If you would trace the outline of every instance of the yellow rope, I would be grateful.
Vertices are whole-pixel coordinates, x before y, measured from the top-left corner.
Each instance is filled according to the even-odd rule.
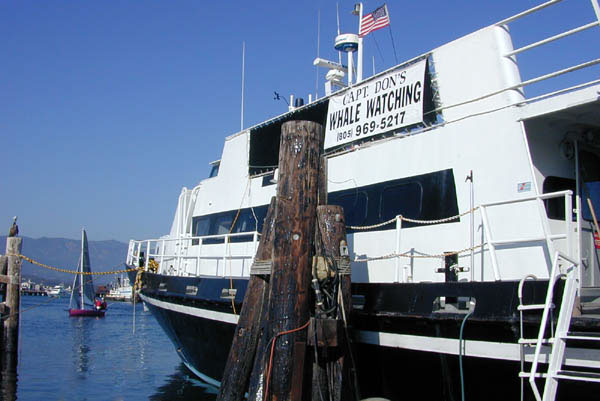
[[[57,268],[41,263],[21,254],[16,255],[7,255],[10,256],[15,256],[20,258],[31,263],[40,267],[60,272],[72,274],[89,275],[105,275],[125,273],[142,269],[143,268],[133,268],[118,270],[103,272],[82,272],[73,270]]]
[[[155,260],[151,259],[150,259],[148,263],[148,271],[152,273],[157,273],[158,271],[159,265]]]
[[[238,218],[241,212],[241,205],[237,212],[229,230],[229,234],[231,234],[232,233]],[[231,302],[232,308],[234,315],[237,315],[237,313],[235,305],[235,299],[231,297]],[[231,274],[229,278],[230,290],[233,289],[233,280],[231,276]],[[224,264],[224,268],[225,270],[225,266]]]

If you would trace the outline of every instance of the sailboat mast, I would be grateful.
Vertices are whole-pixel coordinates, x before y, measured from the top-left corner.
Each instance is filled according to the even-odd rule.
[[[81,304],[81,309],[85,309],[84,306],[84,290],[83,271],[83,267],[84,259],[83,261],[84,253],[84,236],[85,231],[83,229],[82,231],[81,245],[80,264],[79,269],[81,273],[80,278],[80,286]]]

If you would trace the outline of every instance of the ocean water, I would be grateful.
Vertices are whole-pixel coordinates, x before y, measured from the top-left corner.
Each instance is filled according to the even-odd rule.
[[[197,379],[180,361],[172,344],[149,312],[144,312],[142,305],[138,303],[135,308],[135,333],[133,305],[129,303],[110,303],[105,318],[73,318],[68,316],[68,298],[51,298],[31,296],[22,296],[16,396],[18,400],[182,400],[212,401],[216,399],[217,389]]]

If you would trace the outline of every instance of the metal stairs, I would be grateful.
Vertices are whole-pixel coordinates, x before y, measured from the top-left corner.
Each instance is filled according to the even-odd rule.
[[[579,264],[559,251],[555,252],[545,303],[524,305],[522,298],[522,289],[528,279],[535,279],[535,276],[528,276],[522,279],[519,288],[520,305],[518,307],[521,319],[521,337],[519,341],[521,349],[521,371],[519,375],[522,379],[521,398],[523,400],[523,379],[527,378],[537,401],[555,401],[559,380],[572,380],[592,382],[600,382],[600,363],[596,360],[591,360],[589,365],[594,367],[584,370],[570,370],[563,368],[568,341],[600,341],[600,333],[576,332],[569,331],[574,306],[579,286]],[[537,339],[523,339],[523,312],[531,310],[543,310]],[[555,330],[553,322],[553,314],[554,306],[552,302],[554,294],[554,284],[561,279],[565,280],[562,301]],[[540,355],[544,346],[552,347],[547,359],[548,367],[546,372],[537,372],[540,365]],[[535,351],[529,372],[524,369],[525,359],[524,348],[529,345],[535,345]],[[535,379],[545,379],[543,393],[541,394]],[[561,259],[569,264],[564,273],[560,272],[559,263]],[[546,338],[545,333],[550,318],[550,336]]]

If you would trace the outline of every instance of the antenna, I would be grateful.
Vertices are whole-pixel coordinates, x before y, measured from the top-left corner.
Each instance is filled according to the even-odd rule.
[[[357,67],[356,83],[362,82],[363,76],[363,38],[359,36],[358,41]],[[352,14],[358,16],[358,31],[360,35],[360,30],[362,22],[363,14],[363,3],[356,3]]]
[[[339,9],[339,3],[336,2],[336,8],[337,26],[337,34],[338,36],[342,33],[340,33],[340,28]],[[341,51],[338,51],[338,60],[339,64],[342,64],[342,56]]]
[[[241,114],[240,131],[244,130],[243,129],[244,123],[244,100],[245,68],[245,41],[243,41],[242,52],[242,71],[241,92]]]
[[[375,75],[375,58],[376,57],[372,56],[372,63],[373,75]]]
[[[318,11],[317,32],[317,58],[321,57],[320,56],[320,8]],[[319,67],[317,64],[316,69],[316,75],[315,100],[319,99],[318,98],[319,75]]]

